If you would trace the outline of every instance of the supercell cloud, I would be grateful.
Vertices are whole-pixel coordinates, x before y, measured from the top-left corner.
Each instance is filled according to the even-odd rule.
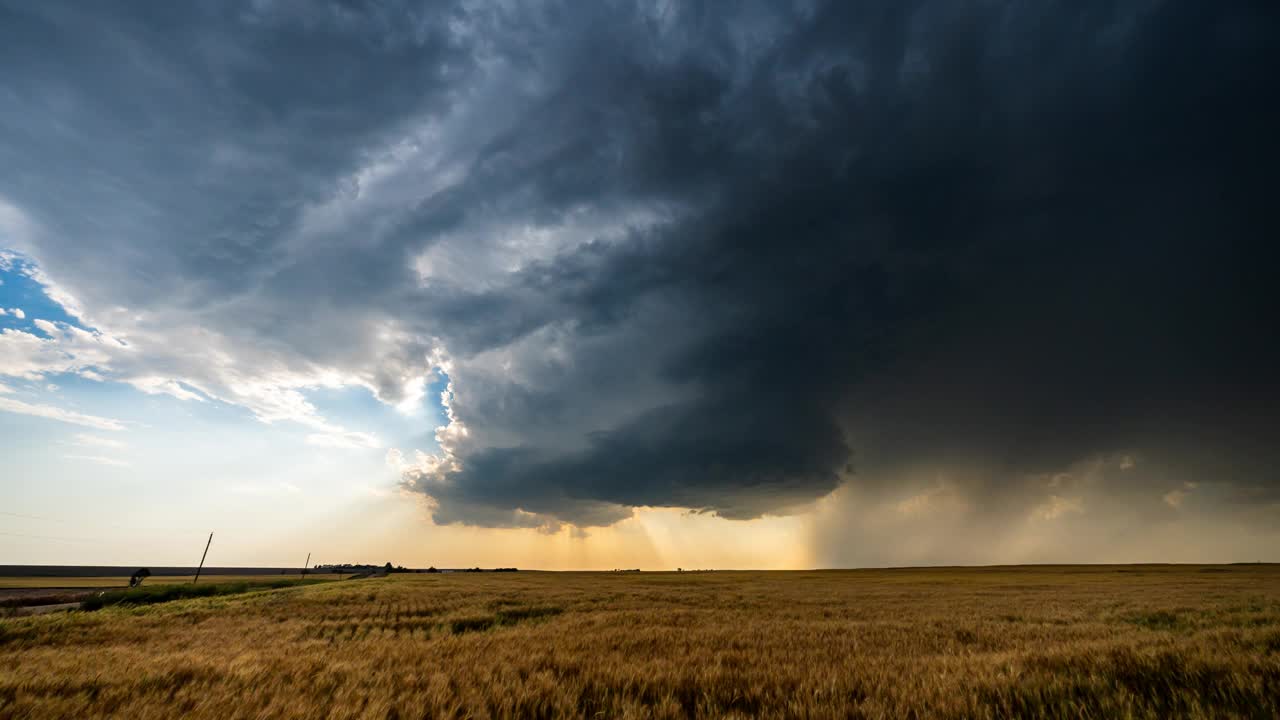
[[[674,507],[739,519],[804,511],[843,486],[841,503],[909,490],[895,513],[954,507],[969,528],[998,526],[1012,516],[1071,521],[1111,502],[1150,503],[1149,512],[1107,522],[1154,522],[1205,497],[1243,522],[1274,526],[1280,504],[1274,183],[1278,108],[1273,3],[1164,1],[866,2],[195,3],[111,4],[0,2],[0,231],[87,328],[51,325],[22,367],[80,369],[151,392],[239,403],[264,421],[301,421],[331,443],[376,444],[358,431],[322,417],[304,398],[308,387],[363,386],[388,405],[421,402],[425,377],[447,376],[449,425],[401,467],[403,488],[429,496],[436,523],[549,528],[614,524],[642,506]],[[831,544],[857,541],[832,529]]]

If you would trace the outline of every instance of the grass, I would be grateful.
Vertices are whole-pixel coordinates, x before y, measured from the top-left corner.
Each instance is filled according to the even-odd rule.
[[[301,579],[259,579],[249,581],[227,582],[213,582],[194,584],[173,584],[143,585],[133,588],[114,589],[91,595],[81,603],[81,609],[90,611],[117,605],[145,605],[194,598],[204,598],[320,583],[325,580]]]
[[[128,586],[129,575],[102,577],[36,577],[16,576],[0,577],[0,589],[56,588],[60,589],[81,588],[103,588]],[[200,582],[251,582],[290,578],[297,580],[300,576],[296,572],[290,575],[222,575],[206,574],[201,576]],[[173,584],[190,583],[194,576],[171,576],[153,575],[144,581],[144,585],[155,584]],[[309,580],[332,580],[343,579],[351,575],[321,573],[315,573],[305,576]]]
[[[85,602],[92,609],[124,600],[134,603],[164,602],[185,597],[197,597],[298,584],[301,579],[298,575],[285,576],[256,574],[252,575],[204,575],[199,584],[191,585],[192,576],[151,576],[138,590],[127,590],[128,577],[0,577],[0,616],[23,614],[22,608],[27,608]],[[307,576],[305,582],[309,584],[347,578],[351,575],[316,574]],[[99,599],[98,594],[105,590],[108,594]],[[199,588],[184,590],[176,590],[172,588]],[[219,589],[206,589],[218,585]]]
[[[298,718],[606,717],[1131,718],[1280,717],[1280,568],[1273,566],[1178,567],[1130,566],[689,574],[540,573],[409,575],[143,605],[115,606],[92,612],[0,620],[0,717],[247,717]]]

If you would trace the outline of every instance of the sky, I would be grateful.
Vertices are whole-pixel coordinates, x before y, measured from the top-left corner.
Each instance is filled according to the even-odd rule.
[[[355,562],[560,569],[785,568],[1048,562],[1280,562],[1280,347],[1274,179],[1280,158],[1275,2],[1169,0],[637,2],[320,1],[0,2],[0,563],[193,565],[212,531],[212,566]]]

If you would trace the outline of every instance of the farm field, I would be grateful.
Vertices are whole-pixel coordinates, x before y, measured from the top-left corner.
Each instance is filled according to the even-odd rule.
[[[126,586],[130,578],[126,577],[0,577],[0,589],[69,588],[98,588]]]
[[[10,589],[47,588],[103,588],[128,586],[129,576],[91,577],[45,577],[41,576],[23,577],[10,577],[0,576],[0,590]],[[217,575],[209,574],[201,576],[201,582],[266,582],[278,579],[297,579],[301,576],[296,572],[291,575]],[[189,583],[194,579],[194,575],[176,576],[154,575],[146,579],[145,584],[176,584]],[[351,576],[325,573],[313,573],[306,576],[309,580],[335,580],[342,579]]]
[[[0,717],[434,718],[439,717],[1096,717],[1280,717],[1280,566],[1237,566],[1115,566],[776,572],[650,573],[506,573],[402,575],[154,605],[0,620]]]

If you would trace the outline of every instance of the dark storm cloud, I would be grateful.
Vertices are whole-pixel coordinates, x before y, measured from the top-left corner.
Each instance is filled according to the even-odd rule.
[[[42,208],[43,219],[58,230],[41,250],[48,263],[67,268],[112,260],[113,251],[136,235],[172,245],[172,251],[138,252],[128,260],[153,283],[164,283],[174,302],[206,303],[241,290],[275,267],[282,243],[302,206],[338,192],[335,179],[407,121],[440,108],[447,90],[466,76],[471,58],[446,28],[452,10],[445,4],[164,3],[132,4],[4,3],[0,28],[0,64],[5,68],[4,158],[14,171],[3,188],[13,202]],[[116,287],[124,303],[141,300],[144,288]],[[97,212],[89,219],[77,206],[92,204]]]
[[[413,480],[446,506],[454,496],[593,524],[602,518],[573,510],[576,502],[684,506],[740,518],[785,511],[833,490],[852,462],[864,484],[893,476],[886,469],[927,459],[983,464],[995,484],[982,493],[1097,455],[1140,446],[1162,454],[1185,442],[1201,444],[1185,461],[1222,455],[1253,482],[1272,485],[1276,340],[1265,328],[1274,252],[1266,247],[1265,175],[1276,158],[1264,118],[1276,118],[1274,96],[1261,76],[1271,13],[1241,4],[1207,8],[1175,3],[968,4],[836,3],[777,26],[767,50],[719,57],[691,50],[672,67],[610,83],[564,102],[632,112],[576,131],[595,151],[562,160],[571,178],[600,173],[599,185],[656,193],[674,187],[709,201],[665,227],[656,247],[642,238],[581,273],[582,252],[559,258],[547,286],[585,333],[598,321],[625,322],[627,305],[653,294],[677,299],[667,322],[703,326],[664,358],[657,372],[689,394],[594,436],[584,449],[545,457],[530,447],[487,450],[445,481]],[[624,67],[643,66],[643,57],[608,61]]]
[[[1113,452],[1145,452],[1272,493],[1278,342],[1268,326],[1275,262],[1268,179],[1276,164],[1277,96],[1268,75],[1277,10],[1248,2],[884,2],[814,3],[412,5],[181,4],[87,16],[52,4],[3,6],[0,159],[17,170],[0,181],[0,194],[54,230],[29,250],[88,302],[190,313],[178,319],[226,337],[238,378],[260,368],[338,368],[397,401],[407,380],[439,361],[449,366],[454,423],[437,457],[405,472],[405,484],[434,498],[436,520],[508,527],[611,524],[638,506],[676,506],[738,518],[796,511],[848,481],[865,490],[899,482],[901,467],[922,461],[982,469],[983,482],[965,486],[978,501],[1023,496],[1028,478]],[[239,348],[270,349],[269,363]]]

